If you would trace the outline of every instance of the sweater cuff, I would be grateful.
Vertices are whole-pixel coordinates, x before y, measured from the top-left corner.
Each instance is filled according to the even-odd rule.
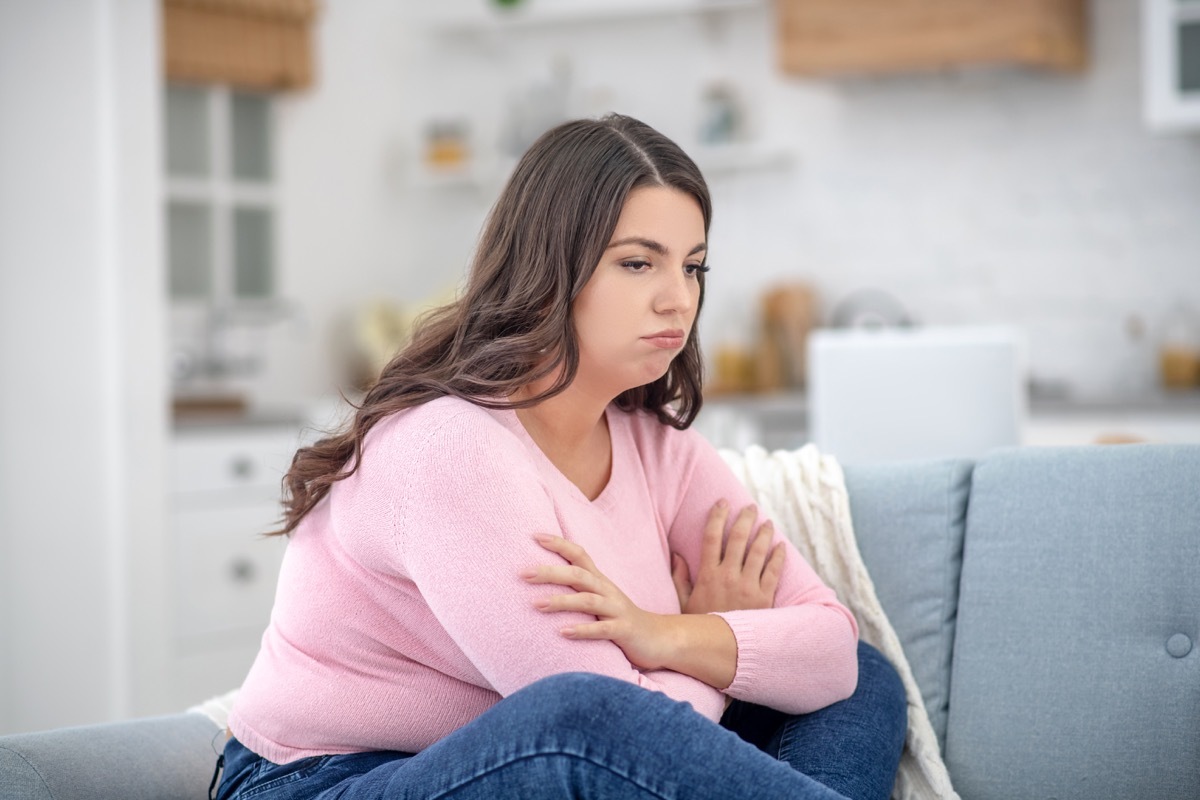
[[[758,673],[761,655],[753,625],[745,615],[737,610],[727,612],[710,612],[715,616],[722,618],[730,627],[734,635],[737,651],[735,673],[733,681],[723,692],[728,695],[735,698],[744,696],[748,688],[753,686]]]

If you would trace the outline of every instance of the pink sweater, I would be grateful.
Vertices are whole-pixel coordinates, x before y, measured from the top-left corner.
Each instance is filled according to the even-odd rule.
[[[582,545],[600,569],[643,609],[669,615],[680,611],[669,568],[670,551],[680,552],[696,575],[704,523],[715,500],[726,497],[736,511],[751,499],[712,447],[696,433],[676,431],[644,413],[606,412],[613,440],[610,483],[591,502],[542,454],[512,411],[490,411],[448,396],[391,416],[368,433],[359,471],[334,487],[293,532],[286,550],[270,625],[229,718],[233,734],[254,752],[278,764],[312,755],[377,750],[418,751],[474,719],[502,698],[545,676],[574,670],[604,674],[665,693],[717,721],[723,712],[723,693],[679,672],[638,670],[612,642],[567,640],[557,632],[585,615],[535,610],[534,597],[562,591],[561,587],[529,585],[518,576],[524,568],[556,560],[532,538],[539,532],[558,533]],[[849,696],[857,682],[857,623],[790,544],[774,609],[722,612],[737,639],[737,674],[725,694],[792,713],[808,712]]]

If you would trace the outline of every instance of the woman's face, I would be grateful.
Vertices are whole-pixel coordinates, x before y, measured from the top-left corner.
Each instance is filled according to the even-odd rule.
[[[692,195],[667,187],[643,187],[630,192],[610,241],[596,269],[574,302],[574,318],[581,360],[575,382],[595,392],[616,396],[631,388],[653,382],[665,374],[675,356],[682,350],[694,323],[700,295],[699,273],[707,270],[704,219],[699,203]]]

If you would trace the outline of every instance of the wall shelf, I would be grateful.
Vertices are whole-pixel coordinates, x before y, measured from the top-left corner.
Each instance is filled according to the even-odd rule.
[[[512,9],[499,8],[493,3],[479,3],[470,10],[436,13],[427,18],[429,25],[442,35],[477,35],[500,31],[518,31],[616,21],[675,17],[689,15],[704,15],[757,10],[764,7],[764,0],[663,0],[598,2],[594,0],[548,2],[544,0],[528,0]]]
[[[529,33],[531,42],[542,37],[557,38],[573,30],[606,23],[639,27],[645,21],[699,20],[710,32],[723,31],[730,15],[765,13],[772,7],[768,0],[523,0],[514,8],[503,8],[493,0],[460,0],[427,10],[418,20],[435,36],[456,40],[471,53],[508,54],[516,45],[505,40],[509,33]],[[471,158],[458,165],[443,168],[425,161],[418,142],[407,152],[404,181],[410,189],[441,191],[473,190],[488,194],[498,191],[511,173],[516,160],[476,141],[471,145]],[[710,145],[679,141],[709,180],[792,168],[796,160],[795,148],[785,144],[741,139],[722,144]]]
[[[797,159],[793,150],[784,146],[749,142],[719,145],[695,145],[683,148],[695,161],[707,179],[722,178],[748,173],[792,169]],[[445,190],[468,189],[489,192],[498,192],[515,167],[516,159],[498,157],[451,168],[432,168],[420,163],[414,164],[408,182],[412,188],[420,190]]]

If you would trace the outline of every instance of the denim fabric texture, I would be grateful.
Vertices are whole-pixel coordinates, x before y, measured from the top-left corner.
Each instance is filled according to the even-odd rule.
[[[588,799],[725,800],[739,797],[886,800],[896,773],[906,726],[904,692],[894,669],[872,647],[860,645],[860,681],[855,696],[812,714],[794,717],[736,701],[718,726],[682,702],[606,676],[575,673],[548,677],[506,698],[477,719],[418,754],[379,752],[317,756],[278,766],[255,755],[233,738],[225,748],[225,768],[218,794],[219,800],[355,800],[387,798],[391,800]]]
[[[894,668],[877,649],[860,641],[859,646],[859,681],[854,696],[811,714],[792,716],[754,704],[733,701],[720,723],[773,757],[845,796],[857,800],[887,800],[891,794],[907,729],[907,702],[902,684]]]

